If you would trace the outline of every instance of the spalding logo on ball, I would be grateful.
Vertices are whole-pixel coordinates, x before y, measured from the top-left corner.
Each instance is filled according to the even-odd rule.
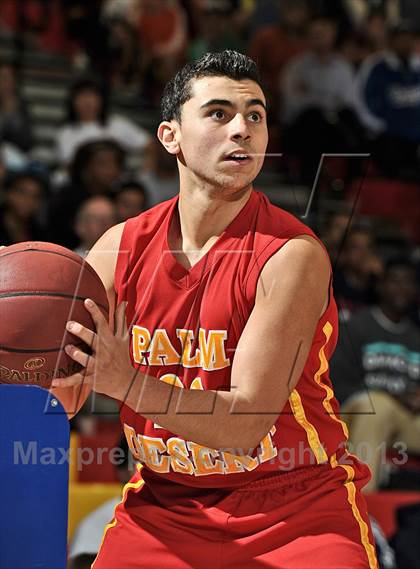
[[[37,369],[43,367],[46,362],[45,358],[41,358],[37,357],[38,358],[32,358],[25,362],[24,364],[24,368],[28,370]]]
[[[92,267],[77,254],[61,246],[43,242],[25,242],[0,249],[0,383],[34,385],[49,387],[54,377],[67,377],[79,371],[81,367],[65,353],[64,348],[69,343],[85,347],[78,338],[67,332],[65,328],[67,321],[74,320],[93,330],[94,324],[83,303],[86,298],[91,298],[100,308],[104,315],[108,317],[108,302],[106,292],[99,277]]]

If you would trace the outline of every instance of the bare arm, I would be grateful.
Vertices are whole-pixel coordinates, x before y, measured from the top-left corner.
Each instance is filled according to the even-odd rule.
[[[250,449],[255,448],[271,428],[287,401],[301,374],[308,355],[317,323],[327,303],[330,272],[327,256],[320,245],[308,236],[293,239],[268,261],[259,279],[255,305],[238,344],[233,364],[230,391],[205,391],[181,389],[145,376],[132,368],[128,355],[128,345],[122,334],[111,335],[101,322],[101,314],[97,307],[89,308],[97,324],[99,331],[95,358],[89,358],[74,347],[69,352],[75,360],[88,367],[88,376],[97,390],[123,401],[135,411],[181,437],[212,448]],[[71,332],[89,341],[90,331],[80,328]],[[77,383],[83,374],[78,374],[71,380]],[[62,384],[67,380],[56,380]]]
[[[124,224],[120,224],[113,227],[104,234],[97,242],[88,254],[86,260],[95,270],[101,279],[103,283],[107,293],[109,304],[109,321],[112,327],[115,304],[114,276],[119,247]],[[67,387],[51,388],[50,391],[59,399],[67,413],[69,418],[73,417],[81,408],[92,390],[92,386],[85,382],[83,384]]]

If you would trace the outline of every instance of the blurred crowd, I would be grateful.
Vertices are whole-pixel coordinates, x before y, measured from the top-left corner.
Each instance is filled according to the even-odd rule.
[[[0,30],[17,34],[46,52],[64,54],[72,64],[74,79],[68,91],[64,123],[56,129],[54,163],[47,165],[36,159],[30,103],[22,94],[19,60],[0,61],[0,244],[5,245],[27,240],[48,240],[69,247],[84,256],[101,234],[114,225],[178,193],[177,161],[165,152],[150,131],[114,110],[109,95],[127,92],[138,101],[139,109],[157,113],[163,85],[181,65],[213,50],[234,49],[250,54],[259,65],[266,88],[269,112],[270,153],[283,154],[282,161],[266,159],[266,168],[282,182],[312,186],[321,154],[340,155],[342,160],[321,177],[316,228],[331,255],[334,271],[334,287],[343,326],[332,369],[336,392],[348,417],[354,445],[371,433],[370,446],[376,449],[384,437],[390,448],[398,440],[407,441],[409,454],[420,456],[420,334],[419,330],[420,218],[420,3],[407,0],[74,0],[29,1],[3,0],[0,6]],[[371,490],[385,483],[376,452],[368,459],[374,472]],[[347,154],[370,155],[367,166],[345,158]],[[330,181],[340,179],[340,193]]]

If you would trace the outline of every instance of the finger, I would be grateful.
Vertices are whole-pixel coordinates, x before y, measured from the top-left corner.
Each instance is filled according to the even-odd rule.
[[[87,309],[91,315],[94,322],[97,330],[105,325],[108,329],[108,320],[104,316],[99,308],[94,301],[88,298],[89,299],[85,299],[84,304]]]
[[[126,339],[127,335],[126,312],[127,302],[121,302],[118,306],[115,313],[115,334]]]
[[[63,388],[84,385],[92,384],[91,377],[87,376],[85,372],[81,373],[77,373],[70,376],[66,378],[56,378],[52,380],[51,387],[54,388]]]
[[[72,334],[84,341],[87,345],[93,349],[96,349],[97,341],[97,337],[95,333],[77,322],[69,321],[66,325],[66,329]]]
[[[94,358],[81,350],[72,345],[65,345],[65,352],[75,361],[84,367],[87,373],[93,373],[94,369]]]

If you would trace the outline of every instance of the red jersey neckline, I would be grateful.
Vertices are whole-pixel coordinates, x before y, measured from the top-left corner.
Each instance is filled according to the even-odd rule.
[[[168,242],[169,227],[178,206],[179,196],[175,197],[166,217],[165,224],[163,230],[164,237],[162,255],[163,253],[163,264],[169,277],[170,278],[184,288],[192,288],[196,283],[200,281],[206,272],[212,267],[214,258],[216,253],[231,235],[235,233],[236,229],[243,227],[244,219],[253,211],[258,199],[257,192],[253,189],[250,194],[249,198],[237,215],[220,235],[216,241],[203,257],[188,269],[179,263],[170,248]]]

